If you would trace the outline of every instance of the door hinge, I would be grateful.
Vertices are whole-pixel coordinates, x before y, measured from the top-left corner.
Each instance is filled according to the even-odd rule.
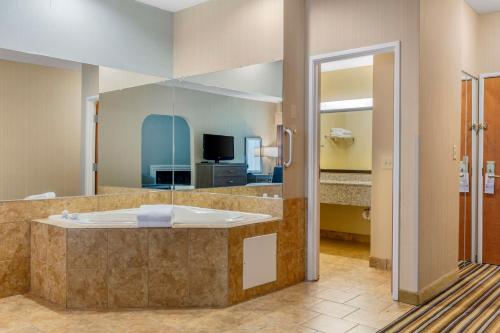
[[[92,170],[93,172],[97,172],[98,170],[98,164],[97,163],[93,163],[92,166]]]
[[[473,123],[471,127],[472,130],[476,132],[477,135],[481,129],[484,130],[488,128],[488,124],[485,122],[483,123]]]
[[[95,122],[96,124],[99,122],[99,118],[98,114],[95,114],[93,117],[94,124]]]

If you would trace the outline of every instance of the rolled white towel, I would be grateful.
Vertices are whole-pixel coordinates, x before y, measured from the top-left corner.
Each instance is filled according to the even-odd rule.
[[[45,192],[47,193],[37,194],[28,196],[23,200],[37,200],[48,199],[52,199],[56,198],[56,194],[53,192]]]
[[[165,227],[171,227],[174,214],[172,205],[142,205],[139,210],[137,218],[138,227],[142,228]]]

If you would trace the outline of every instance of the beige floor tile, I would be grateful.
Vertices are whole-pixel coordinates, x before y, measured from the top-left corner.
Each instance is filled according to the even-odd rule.
[[[334,317],[341,318],[357,310],[358,308],[343,304],[329,301],[323,301],[314,305],[310,309],[317,312]]]
[[[377,332],[377,329],[370,327],[362,325],[357,325],[357,326],[347,332],[348,333],[373,333]]]
[[[355,298],[360,295],[357,291],[346,291],[331,289],[327,289],[329,290],[322,291],[315,294],[315,297],[320,298],[324,300],[328,300],[334,302],[341,303],[345,303]]]
[[[373,312],[361,309],[354,312],[343,318],[343,319],[348,320],[352,322],[371,327],[378,329],[380,329],[384,327],[397,318],[403,314],[400,312],[390,312],[386,311],[378,312]]]
[[[355,298],[344,303],[348,305],[369,311],[375,312],[379,312],[384,310],[390,307],[394,302],[394,301],[379,297],[365,294],[358,296]]]
[[[16,315],[10,313],[4,314],[5,313],[0,313],[0,333],[3,333],[11,331],[9,330],[19,329],[31,326],[30,322]]]
[[[303,326],[311,329],[326,333],[339,333],[346,332],[350,329],[356,326],[356,324],[352,322],[345,320],[328,316],[322,314],[304,323]]]

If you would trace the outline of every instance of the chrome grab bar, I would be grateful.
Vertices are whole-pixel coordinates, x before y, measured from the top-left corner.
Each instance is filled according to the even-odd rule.
[[[292,165],[293,159],[293,135],[295,132],[296,131],[288,128],[285,128],[284,130],[285,134],[288,134],[289,140],[289,152],[288,159],[285,163],[284,161],[284,167],[288,168],[289,167]]]

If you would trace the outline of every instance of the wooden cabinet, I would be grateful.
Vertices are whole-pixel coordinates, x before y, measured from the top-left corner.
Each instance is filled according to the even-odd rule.
[[[196,180],[195,184],[196,188],[226,187],[231,186],[243,186],[247,184],[247,173],[246,175],[247,168],[246,164],[221,164],[199,163],[196,166]]]

